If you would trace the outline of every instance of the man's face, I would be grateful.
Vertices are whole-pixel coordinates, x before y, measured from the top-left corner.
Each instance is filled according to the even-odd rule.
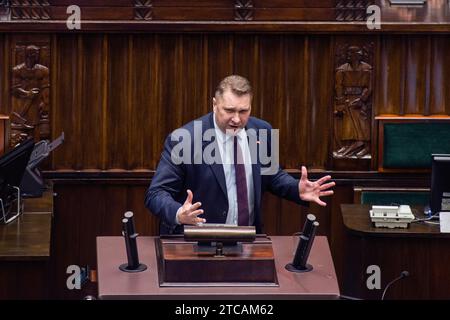
[[[235,95],[231,90],[226,90],[221,97],[213,98],[213,107],[216,123],[223,132],[230,130],[234,133],[246,126],[251,112],[251,96],[247,94],[240,96]]]

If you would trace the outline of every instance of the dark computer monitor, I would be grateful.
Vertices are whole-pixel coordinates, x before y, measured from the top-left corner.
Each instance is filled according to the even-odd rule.
[[[430,207],[432,215],[442,211],[450,211],[450,154],[432,154],[431,192]]]
[[[17,192],[14,188],[20,186],[21,181],[30,157],[34,147],[34,143],[33,139],[28,139],[0,157],[0,197],[2,200],[5,211],[9,211],[10,203],[15,200]],[[0,212],[0,217],[4,216]]]

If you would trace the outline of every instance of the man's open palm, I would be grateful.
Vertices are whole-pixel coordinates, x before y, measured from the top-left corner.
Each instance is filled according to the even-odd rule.
[[[324,183],[331,179],[331,176],[327,175],[314,182],[309,181],[307,177],[307,170],[305,166],[302,166],[301,171],[301,178],[299,182],[299,195],[302,200],[307,201],[315,202],[321,206],[326,206],[326,203],[320,199],[320,197],[333,195],[333,190],[328,190],[334,186],[335,186],[335,182]]]

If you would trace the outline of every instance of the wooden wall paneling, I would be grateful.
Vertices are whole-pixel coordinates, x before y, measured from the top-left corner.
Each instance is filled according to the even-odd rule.
[[[404,110],[406,114],[419,114],[424,115],[428,113],[427,111],[428,107],[426,104],[429,100],[426,96],[427,90],[429,86],[429,78],[427,75],[427,69],[430,62],[429,59],[429,45],[428,36],[409,36],[406,42],[406,54],[405,58],[406,60],[405,89]]]
[[[106,59],[103,47],[104,35],[89,35],[83,36],[81,46],[78,48],[79,56],[83,57],[81,64],[81,98],[80,110],[82,122],[81,127],[81,135],[79,143],[82,151],[78,155],[83,164],[83,169],[91,170],[105,169],[102,165],[102,160],[104,145],[104,133],[105,125],[103,97],[104,93],[101,89],[107,79],[103,78],[105,73],[103,60]],[[59,133],[54,134],[59,135]]]
[[[169,133],[178,127],[175,123],[181,123],[181,119],[178,119],[181,113],[177,111],[177,105],[178,89],[176,79],[176,75],[171,68],[177,68],[175,50],[175,35],[165,36],[155,35],[155,43],[152,52],[156,55],[152,59],[154,68],[153,73],[155,82],[151,88],[153,96],[151,100],[149,119],[149,134],[153,134],[149,160],[152,166],[149,168],[154,169],[158,163],[163,146],[164,140]],[[157,122],[150,120],[157,118]]]
[[[450,262],[450,254],[448,248],[448,243],[443,241],[438,241],[441,239],[436,239],[431,247],[427,248],[430,257],[435,257],[434,261],[428,264],[429,269],[424,271],[429,279],[429,292],[432,293],[435,299],[449,299],[448,286],[449,279],[447,270],[441,266],[448,266]]]
[[[399,276],[402,271],[406,270],[410,272],[410,276],[395,284],[386,295],[384,299],[426,299],[430,297],[429,284],[430,261],[432,260],[429,254],[431,239],[407,239],[409,238],[399,239],[380,238],[375,240],[365,241],[363,263],[360,267],[360,274],[363,280],[358,284],[362,288],[363,298],[376,300],[380,299],[384,288],[390,281]],[[366,268],[371,265],[376,265],[380,267],[381,275],[381,290],[368,290],[365,281],[367,279]],[[411,253],[411,248],[414,248],[414,254],[408,256],[407,252]],[[416,263],[419,258],[422,263]]]
[[[182,54],[179,47],[180,35],[169,35],[161,38],[161,77],[160,82],[165,85],[161,87],[161,111],[164,117],[167,132],[164,133],[164,138],[172,131],[182,125],[184,121],[180,102],[181,80],[181,73],[176,70],[181,70],[179,54]],[[161,152],[164,141],[161,141],[159,149]]]
[[[450,62],[445,53],[450,51],[449,38],[447,35],[433,35],[431,38],[431,54],[429,62],[431,64],[430,71],[430,115],[450,114],[450,91],[446,89],[450,80]]]
[[[159,219],[155,216],[143,205],[145,192],[150,184],[150,179],[142,183],[142,185],[126,185],[127,191],[127,197],[126,210],[130,210],[134,213],[136,229],[140,235],[145,235],[152,236],[159,235]]]
[[[373,101],[371,113],[372,119],[371,126],[372,130],[371,135],[371,153],[372,157],[371,161],[370,170],[377,170],[378,166],[378,128],[378,124],[375,118],[381,102],[381,98],[379,94],[380,90],[379,86],[382,85],[380,80],[384,75],[381,73],[384,69],[382,65],[381,52],[382,48],[381,43],[381,36],[379,35],[373,38],[375,47],[374,50],[374,57],[373,61],[375,68],[374,67],[373,90]]]
[[[363,254],[358,254],[364,251],[364,242],[362,241],[356,236],[350,234],[346,231],[340,235],[343,237],[340,241],[341,245],[338,252],[332,249],[333,261],[335,266],[341,294],[342,295],[362,299],[364,297],[360,286],[365,280],[365,274],[361,272],[361,266],[364,265]]]
[[[89,184],[85,182],[66,184],[56,184],[55,191],[58,195],[55,199],[55,216],[52,240],[52,252],[51,256],[53,280],[52,295],[56,298],[80,299],[85,292],[76,290],[68,290],[66,284],[67,274],[65,273],[68,266],[73,264],[83,266],[89,265],[92,269],[96,269],[96,260],[95,245],[97,236],[121,235],[122,226],[121,221],[125,212],[130,210],[134,212],[137,231],[143,235],[159,235],[159,224],[157,219],[149,213],[143,205],[144,193],[148,185],[146,181],[137,184],[117,183],[99,183]]]
[[[9,143],[10,129],[10,121],[9,116],[11,111],[10,104],[10,69],[9,36],[4,34],[0,34],[0,118],[1,116],[0,125],[0,154],[4,154],[9,149],[10,141]]]
[[[148,102],[148,121],[153,121],[144,124],[145,137],[147,138],[151,135],[150,144],[145,143],[144,152],[144,162],[146,168],[156,168],[162,149],[163,141],[170,130],[167,119],[168,119],[171,113],[163,111],[170,107],[169,105],[163,104],[163,91],[167,86],[162,82],[164,73],[162,60],[165,59],[165,52],[162,51],[161,44],[161,38],[159,35],[155,35],[153,39],[154,40],[151,49],[152,57],[150,57],[150,66],[151,70],[149,71],[152,75],[152,83],[149,89],[151,96]]]
[[[280,162],[286,168],[301,169],[301,165],[309,166],[311,160],[318,155],[310,153],[311,148],[309,136],[310,134],[310,125],[309,118],[311,114],[311,110],[309,86],[308,80],[310,75],[308,67],[309,55],[309,40],[307,36],[287,35],[282,35],[279,40],[282,46],[282,51],[277,58],[282,62],[283,73],[280,79],[285,96],[284,100],[279,101],[276,109],[280,114],[279,122],[273,127],[280,130]]]
[[[10,113],[10,67],[10,56],[9,52],[10,48],[9,40],[10,36],[5,34],[0,34],[0,73],[0,113],[4,115],[9,115]]]
[[[58,64],[59,58],[59,54],[57,54],[58,50],[58,43],[56,34],[52,34],[50,39],[51,39],[50,45],[51,49],[51,52],[55,53],[51,57],[51,61],[50,63],[52,68],[56,71],[50,74],[50,80],[51,84],[56,84],[59,77],[59,72],[57,68],[60,65]],[[52,140],[54,139],[58,129],[62,127],[57,125],[57,115],[59,114],[58,110],[57,99],[57,93],[59,90],[58,85],[54,85],[54,89],[50,96],[51,105],[54,106],[51,110],[50,117],[52,132]],[[51,152],[51,153],[47,161],[48,161],[49,169],[55,169],[55,152]]]
[[[290,133],[287,124],[287,120],[288,114],[284,106],[286,106],[286,97],[283,93],[285,90],[285,78],[286,66],[280,56],[282,56],[285,49],[283,43],[278,36],[266,36],[260,39],[260,76],[258,80],[258,86],[262,96],[260,101],[259,110],[255,110],[254,114],[272,124],[273,128],[279,129],[279,142],[286,141]],[[286,146],[280,143],[279,153],[280,155],[280,162],[283,166],[290,161],[292,150],[286,150]]]
[[[100,158],[100,166],[102,170],[106,170],[108,158],[107,157],[108,150],[107,139],[108,132],[107,131],[107,124],[108,102],[108,81],[106,80],[109,76],[109,68],[108,68],[110,57],[109,58],[108,41],[108,35],[103,35],[102,44],[102,57],[103,55],[102,64],[102,79],[101,84],[98,89],[102,96],[102,124],[101,153],[99,154]]]
[[[208,60],[207,64],[208,72],[209,86],[208,90],[210,97],[213,97],[216,87],[223,78],[234,73],[233,61],[234,35],[226,34],[219,34],[217,35],[208,37]],[[212,100],[209,102],[212,107]],[[254,82],[252,86],[256,86]]]
[[[68,290],[66,284],[67,275],[66,271],[68,266],[73,265],[80,265],[81,251],[89,251],[93,249],[87,247],[85,248],[81,247],[82,242],[80,238],[89,235],[82,230],[81,225],[85,212],[83,206],[90,205],[90,206],[101,205],[100,199],[93,201],[88,200],[86,196],[94,195],[90,192],[86,192],[85,186],[71,187],[54,184],[54,191],[57,195],[54,199],[54,212],[51,242],[51,272],[52,276],[51,289],[51,298],[64,299],[68,298],[75,299],[81,298],[80,293],[75,290]],[[88,202],[82,202],[83,200]]]
[[[256,34],[252,34],[250,35],[235,35],[233,43],[233,73],[246,77],[250,82],[253,88],[252,111],[252,116],[257,114],[254,112],[259,112],[259,107],[262,92],[259,91],[258,82],[259,77],[260,61],[259,41],[261,36]]]
[[[448,288],[449,280],[442,280],[449,278],[438,279],[434,273],[438,268],[432,268],[436,261],[448,260],[449,256],[445,251],[442,254],[432,255],[433,249],[442,239],[415,239],[412,241],[409,239],[403,239],[401,244],[402,248],[397,251],[392,247],[392,255],[398,256],[400,251],[400,264],[394,267],[391,259],[385,256],[382,257],[387,258],[385,263],[391,271],[382,281],[382,286],[384,287],[404,270],[409,271],[410,277],[406,278],[397,286],[393,286],[391,294],[392,299],[406,299],[410,300],[419,299],[435,299],[438,297],[437,292],[431,291],[431,283],[441,282],[442,287],[437,291],[442,294],[447,291],[446,298],[449,299]],[[407,254],[412,250],[415,254]],[[415,288],[421,288],[419,291]],[[380,252],[382,255],[384,252]],[[422,261],[419,263],[416,261]]]
[[[352,242],[346,241],[348,235],[343,223],[342,212],[341,214],[340,204],[345,203],[353,203],[353,186],[350,184],[339,184],[334,187],[334,194],[327,203],[330,211],[329,220],[329,235],[328,239],[333,258],[333,260],[340,287],[344,289],[345,280],[344,276],[345,270],[351,266],[351,262],[345,260],[345,252],[351,249],[346,247]]]
[[[309,122],[310,128],[308,136],[308,142],[310,147],[307,156],[308,165],[314,168],[323,169],[329,167],[329,158],[331,153],[330,146],[332,134],[332,109],[331,105],[334,87],[332,56],[332,37],[327,35],[308,37],[308,55],[307,66],[308,70],[305,77],[307,88],[305,92],[308,98],[306,104],[311,111]]]
[[[53,159],[53,168],[57,170],[61,169],[82,170],[83,164],[80,158],[80,153],[83,141],[81,137],[81,118],[79,107],[80,98],[78,89],[80,76],[77,57],[78,49],[78,38],[72,35],[62,35],[53,38],[56,57],[52,60],[55,65],[53,66],[54,70],[58,70],[52,78],[56,86],[52,95],[55,107],[53,114],[55,118],[54,122],[53,132],[58,133],[65,131],[65,140],[63,145],[52,153]]]
[[[253,91],[252,105],[251,116],[260,117],[262,112],[261,105],[264,93],[260,85],[260,67],[261,63],[260,46],[260,42],[261,36],[256,34],[249,35],[235,35],[233,42],[233,73],[246,77],[251,83]],[[263,75],[264,81],[271,81],[265,78]]]
[[[129,110],[130,106],[131,84],[130,85],[131,51],[131,43],[130,39],[131,35],[115,35],[108,38],[108,50],[108,98],[107,121],[107,169],[128,169],[128,135],[130,132],[130,114]]]
[[[180,90],[176,92],[180,95],[180,104],[178,110],[182,110],[182,125],[203,115],[212,110],[212,98],[208,97],[203,86],[207,80],[206,62],[208,61],[208,53],[205,49],[204,42],[207,41],[203,35],[185,35],[179,39],[178,44],[179,61],[178,62],[179,67],[176,71],[179,75],[179,82]]]
[[[101,195],[102,199],[105,199],[105,208],[101,217],[101,224],[97,225],[96,234],[100,236],[107,235],[121,235],[122,227],[122,219],[125,212],[129,210],[133,212],[133,207],[129,206],[128,193],[128,186],[121,184],[102,184],[91,188],[94,190],[98,190],[97,192],[101,191]],[[93,237],[90,241],[90,245],[95,247],[95,240]],[[90,261],[95,260],[95,256],[91,256]]]
[[[306,214],[311,212],[310,209],[312,208],[305,208],[293,202],[279,198],[278,201],[280,201],[280,210],[276,214],[280,216],[279,218],[279,227],[277,231],[277,235],[292,235],[296,232],[302,231],[304,222],[305,220]]]
[[[27,261],[23,262],[9,261],[2,261],[0,265],[0,300],[40,300],[49,298],[49,281],[48,262],[46,261]]]
[[[404,75],[405,77],[405,36],[394,35],[390,36],[385,36],[381,37],[380,61],[379,65],[380,71],[380,77],[379,81],[376,81],[375,89],[375,93],[379,98],[379,103],[375,109],[374,115],[385,114],[404,114],[403,103],[404,105],[404,92],[405,88],[404,84],[405,80]]]
[[[270,193],[267,192],[263,195],[261,204],[262,220],[262,226],[263,232],[269,235],[277,235],[279,231],[280,227],[281,215],[281,199]]]
[[[137,82],[137,77],[139,73],[144,72],[146,78],[148,79],[152,73],[148,72],[145,72],[145,65],[143,69],[137,69],[139,65],[137,60],[139,59],[138,54],[147,51],[146,49],[140,51],[136,49],[137,42],[135,39],[135,35],[129,35],[128,42],[129,53],[128,54],[128,67],[129,69],[127,82],[128,86],[128,93],[127,102],[125,107],[128,117],[128,131],[126,144],[123,149],[126,150],[127,157],[126,160],[128,170],[133,170],[141,168],[141,160],[143,156],[141,153],[143,149],[144,139],[142,134],[143,130],[142,129],[144,122],[144,118],[140,111],[144,109],[144,106],[140,106],[136,103],[137,99],[137,87],[141,85],[146,85]],[[147,59],[146,63],[147,67],[151,62]]]
[[[438,52],[443,55],[443,62],[442,66],[441,66],[444,72],[443,74],[444,74],[442,85],[447,87],[448,83],[450,83],[450,60],[446,57],[445,52],[449,52],[440,50]],[[450,115],[450,90],[448,90],[444,89],[445,94],[445,98],[444,103],[445,107],[441,107],[446,115]],[[449,36],[448,35],[444,36],[438,37],[440,43],[443,43],[443,45],[445,49],[443,50],[450,50],[450,47]],[[436,66],[437,69],[440,66]],[[437,111],[433,110],[433,111],[437,113]]]
[[[158,37],[155,35],[145,35],[137,34],[133,36],[133,56],[132,75],[131,79],[132,83],[132,108],[130,116],[131,122],[131,128],[128,144],[130,149],[129,151],[131,158],[130,168],[135,170],[140,169],[156,168],[156,163],[161,150],[156,150],[155,145],[160,144],[163,137],[162,127],[164,126],[160,101],[161,93],[161,84],[159,80],[160,72],[160,52],[158,46]]]
[[[319,222],[319,227],[317,231],[317,235],[323,235],[330,237],[329,229],[330,227],[330,215],[331,213],[329,207],[322,207],[316,204],[311,203],[309,207],[300,206],[293,202],[282,199],[278,199],[281,203],[281,208],[279,212],[280,218],[279,228],[277,232],[278,235],[291,235],[297,232],[301,232],[302,231],[308,214],[313,214],[316,218],[317,222]],[[324,199],[323,200],[330,204],[330,199]]]

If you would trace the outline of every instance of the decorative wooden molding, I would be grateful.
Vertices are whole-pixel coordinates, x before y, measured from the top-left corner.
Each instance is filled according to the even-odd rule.
[[[152,0],[134,0],[134,19],[137,20],[152,20],[153,18],[153,7]]]
[[[373,80],[374,76],[373,67],[373,43],[362,45],[349,44],[341,44],[336,47],[335,64],[335,76],[334,115],[334,129],[333,158],[338,159],[371,159],[371,137],[373,90]]]
[[[48,1],[44,0],[10,0],[11,19],[16,20],[47,20],[51,19],[50,12],[50,5]]]
[[[42,44],[36,45],[29,43],[21,43],[16,45],[13,51],[12,64],[13,62],[12,72],[11,95],[11,112],[10,145],[13,146],[31,137],[36,140],[49,139],[51,135],[50,122],[50,71],[48,67],[50,60],[50,55],[49,44]]]
[[[374,4],[375,0],[336,0],[335,9],[335,13],[336,21],[364,21],[367,19],[367,15],[366,10],[368,6]]]
[[[235,11],[235,20],[240,21],[249,21],[253,20],[253,11],[254,9],[252,0],[236,0],[234,5]]]

